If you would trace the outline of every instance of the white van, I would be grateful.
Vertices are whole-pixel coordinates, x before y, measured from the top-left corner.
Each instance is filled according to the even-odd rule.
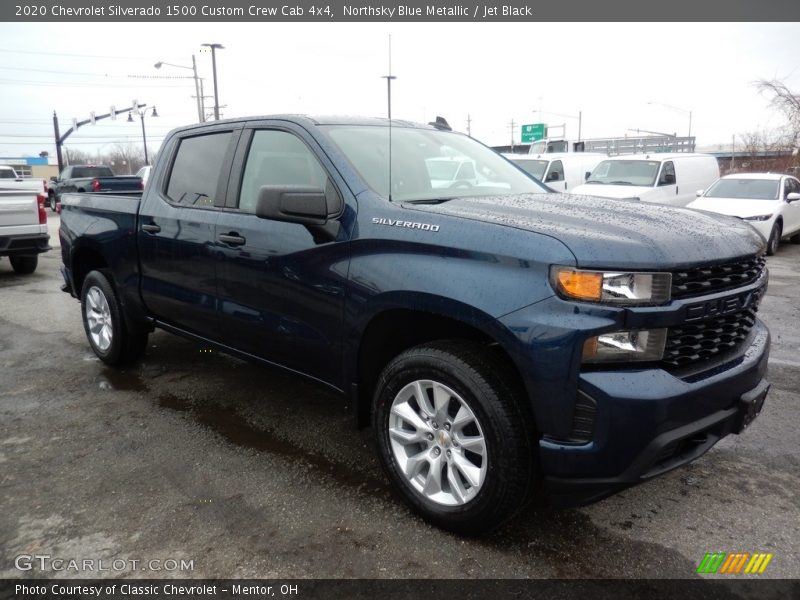
[[[632,199],[675,206],[684,206],[695,199],[696,190],[705,189],[719,178],[719,167],[715,157],[707,154],[673,153],[644,154],[609,157],[600,162],[594,169],[585,184],[573,189],[571,193],[612,198]]]
[[[582,153],[550,153],[537,155],[523,154],[504,154],[503,156],[557,192],[567,192],[584,183],[589,175],[599,162],[608,157],[599,153]]]

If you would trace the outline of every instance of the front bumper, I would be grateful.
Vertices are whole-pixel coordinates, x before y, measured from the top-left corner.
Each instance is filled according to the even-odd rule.
[[[0,236],[0,256],[32,255],[46,252],[50,250],[49,241],[49,235],[45,233],[31,234],[7,236]]]
[[[633,371],[600,371],[580,373],[578,389],[596,403],[592,441],[584,444],[561,443],[547,438],[540,439],[540,460],[545,479],[545,487],[555,505],[571,506],[589,503],[651,478],[696,459],[726,435],[739,432],[757,415],[769,387],[765,380],[769,350],[769,331],[757,320],[745,352],[705,373],[680,377],[661,369],[645,369]]]

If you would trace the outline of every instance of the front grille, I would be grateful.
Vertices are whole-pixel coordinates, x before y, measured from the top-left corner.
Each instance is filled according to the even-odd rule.
[[[763,254],[743,260],[719,265],[695,268],[672,273],[671,299],[676,299],[709,294],[745,286],[757,280],[765,269],[766,258]]]
[[[709,360],[736,348],[740,344],[745,341],[756,321],[756,307],[719,317],[669,328],[662,363],[669,367],[681,367]]]

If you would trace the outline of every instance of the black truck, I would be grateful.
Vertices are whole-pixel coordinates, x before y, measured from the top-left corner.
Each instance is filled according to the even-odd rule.
[[[55,211],[63,193],[76,192],[80,193],[89,192],[122,192],[139,191],[143,189],[142,178],[135,176],[116,176],[110,167],[102,165],[76,165],[65,167],[58,177],[51,177],[48,187],[48,204],[51,210]]]
[[[185,336],[240,357],[288,369],[350,397],[359,425],[372,424],[381,464],[403,500],[432,523],[470,534],[495,527],[537,497],[564,507],[593,501],[695,460],[728,433],[741,433],[761,410],[767,391],[768,330],[755,314],[767,286],[764,239],[744,221],[672,207],[552,193],[492,150],[440,122],[430,125],[372,119],[273,116],[206,123],[176,130],[168,135],[143,195],[64,195],[60,232],[65,290],[80,300],[87,340],[99,359],[111,365],[127,364],[141,356],[154,327]],[[473,164],[469,179],[441,185],[431,164],[444,158]]]

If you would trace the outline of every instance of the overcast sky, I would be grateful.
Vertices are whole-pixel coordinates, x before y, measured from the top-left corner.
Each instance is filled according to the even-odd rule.
[[[154,76],[191,77],[191,70],[152,67],[159,60],[189,66],[195,53],[207,96],[212,94],[210,53],[200,53],[200,44],[211,41],[226,46],[218,54],[219,94],[225,117],[288,112],[385,116],[389,34],[392,40],[393,117],[425,122],[444,115],[455,129],[466,131],[467,116],[471,116],[473,136],[490,145],[510,143],[510,123],[566,123],[567,138],[577,138],[577,120],[556,115],[583,115],[583,137],[623,136],[635,128],[686,135],[692,110],[692,130],[700,146],[731,143],[732,134],[780,126],[782,119],[752,85],[756,79],[778,77],[800,90],[800,24],[549,24],[545,23],[359,24],[340,23],[258,24],[21,24],[1,23],[0,30],[0,156],[38,155],[44,149],[54,154],[51,115],[57,110],[63,132],[74,119],[129,106],[133,99],[157,107],[159,118],[146,117],[149,150],[154,151],[170,128],[197,121],[193,79],[150,79]],[[67,141],[67,146],[87,150],[105,149],[118,142],[141,143],[141,125],[120,119],[83,127]],[[680,111],[650,102],[672,105]]]

